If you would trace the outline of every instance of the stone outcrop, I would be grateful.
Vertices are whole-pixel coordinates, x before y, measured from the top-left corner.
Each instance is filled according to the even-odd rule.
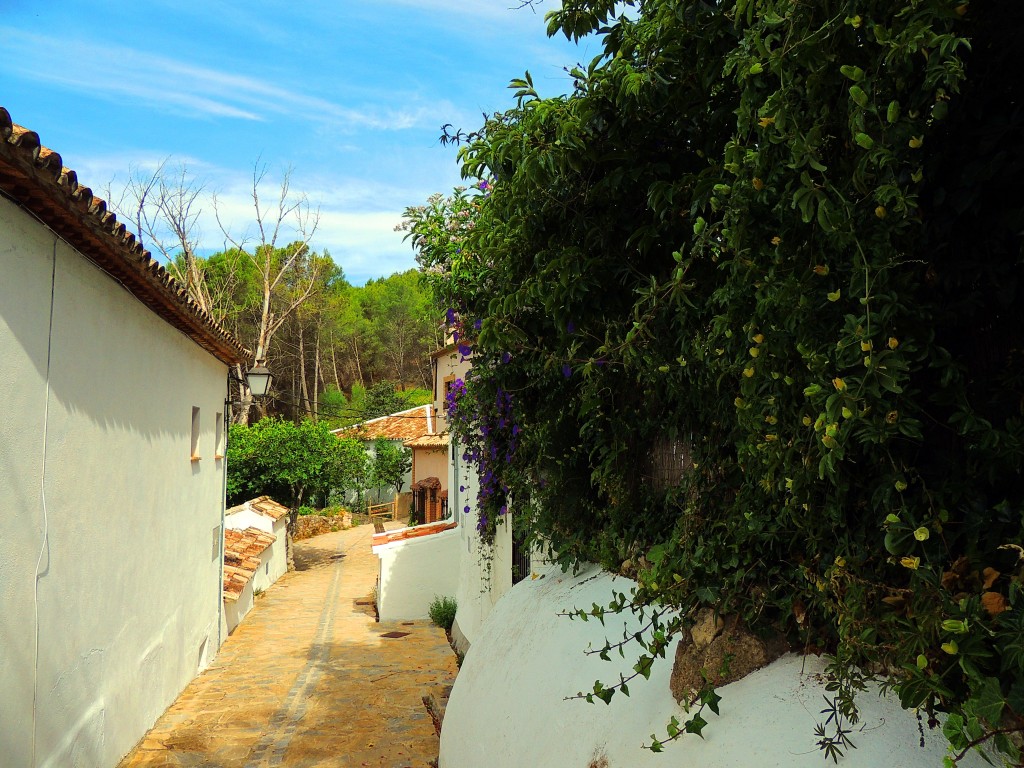
[[[670,682],[671,693],[677,702],[688,700],[694,692],[704,685],[704,674],[712,684],[719,687],[738,680],[776,660],[790,649],[782,637],[774,637],[766,640],[755,636],[744,628],[738,617],[734,616],[722,618],[709,608],[699,613],[693,626],[685,631],[677,647]]]

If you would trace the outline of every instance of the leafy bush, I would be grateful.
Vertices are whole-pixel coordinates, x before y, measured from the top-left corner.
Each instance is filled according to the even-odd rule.
[[[953,763],[973,745],[990,741],[1015,760],[1024,724],[1024,408],[1024,353],[1015,322],[1024,298],[1024,207],[1019,204],[1024,138],[1013,77],[1015,36],[1024,25],[1022,5],[984,6],[933,0],[804,3],[650,0],[620,18],[607,0],[578,0],[549,15],[551,33],[601,35],[605,54],[573,72],[574,92],[567,97],[541,98],[528,75],[513,83],[518,104],[469,135],[460,155],[473,186],[406,212],[421,264],[464,347],[473,346],[473,372],[453,393],[453,430],[479,472],[479,525],[486,538],[512,498],[567,567],[587,558],[636,576],[637,591],[610,601],[609,610],[677,610],[681,617],[638,637],[641,674],[701,607],[738,615],[755,630],[782,632],[796,647],[828,650],[839,705],[847,712],[867,670],[878,674],[908,708],[946,713]]]
[[[300,516],[304,516],[320,514],[318,510],[312,507],[303,505],[305,506],[300,506],[297,510],[297,514]]]
[[[428,608],[428,612],[432,622],[446,631],[450,632],[454,622],[457,610],[457,603],[455,598],[451,597],[441,597],[435,596]]]

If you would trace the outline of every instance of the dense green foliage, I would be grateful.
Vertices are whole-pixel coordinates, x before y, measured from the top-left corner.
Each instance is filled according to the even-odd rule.
[[[308,502],[320,507],[326,506],[332,495],[341,496],[350,491],[361,493],[368,485],[370,466],[365,449],[360,441],[350,438],[340,439],[330,432],[325,423],[304,420],[298,424],[268,417],[251,426],[235,425],[230,426],[227,453],[227,503],[231,505],[265,494],[290,507],[297,508]]]
[[[609,0],[568,0],[549,19],[551,33],[601,36],[605,54],[575,72],[570,96],[541,99],[528,75],[515,83],[517,107],[489,119],[462,148],[463,173],[479,185],[406,212],[420,264],[464,340],[474,336],[474,372],[457,399],[455,427],[490,480],[479,504],[485,531],[509,503],[548,539],[563,564],[590,558],[638,578],[637,592],[611,608],[678,609],[661,632],[640,638],[642,675],[670,636],[702,606],[741,616],[753,630],[783,632],[796,647],[833,653],[838,709],[851,716],[850,699],[869,671],[893,686],[906,707],[951,714],[945,727],[954,763],[972,744],[992,743],[1013,759],[1024,722],[1024,419],[1024,355],[1015,326],[1022,300],[1024,117],[1016,75],[1015,44],[1023,28],[1021,5],[932,0],[845,2],[639,0],[620,18]]]

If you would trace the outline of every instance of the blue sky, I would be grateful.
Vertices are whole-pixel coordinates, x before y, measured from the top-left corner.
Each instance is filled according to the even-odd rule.
[[[460,183],[454,148],[439,145],[440,125],[447,123],[469,130],[480,126],[483,114],[512,106],[508,81],[529,69],[541,95],[558,95],[571,87],[563,67],[589,61],[599,50],[594,40],[574,46],[561,37],[547,39],[542,12],[557,5],[549,0],[536,11],[513,8],[520,0],[372,0],[367,4],[336,0],[207,0],[106,0],[4,0],[0,23],[0,102],[16,122],[36,131],[93,190],[118,191],[133,170],[153,169],[163,159],[182,164],[218,198],[219,211],[234,237],[252,234],[251,174],[258,159],[268,167],[266,196],[276,195],[276,182],[290,166],[292,189],[306,193],[322,214],[312,246],[329,250],[354,284],[415,266],[411,249],[394,230],[403,209]],[[218,250],[225,241],[205,198],[200,226],[204,248]]]

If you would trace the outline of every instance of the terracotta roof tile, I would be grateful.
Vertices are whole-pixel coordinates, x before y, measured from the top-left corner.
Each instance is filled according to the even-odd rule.
[[[250,509],[276,521],[290,512],[289,508],[277,502],[269,496],[265,495],[245,502],[245,503],[230,508],[226,510],[226,514],[232,514],[244,511]]]
[[[260,555],[276,540],[276,536],[252,527],[242,531],[225,529],[223,593],[226,600],[237,600],[246,585],[260,567]]]
[[[435,422],[432,410],[432,406],[428,404],[374,419],[346,428],[334,431],[340,437],[353,437],[361,440],[370,441],[381,437],[393,440],[408,440],[433,433]]]
[[[64,167],[59,153],[41,145],[38,133],[13,123],[8,111],[0,106],[0,191],[27,210],[82,254],[117,280],[153,312],[223,362],[234,365],[250,355],[239,342],[191,299],[186,292],[108,209],[105,201],[93,195],[91,189],[80,184],[76,172]]]
[[[429,434],[423,435],[411,440],[405,441],[403,445],[410,448],[439,449],[447,448],[450,443],[450,435],[446,433],[444,434]]]
[[[389,531],[373,535],[371,547],[435,534],[448,530],[454,529],[457,524],[453,521],[443,521]]]

